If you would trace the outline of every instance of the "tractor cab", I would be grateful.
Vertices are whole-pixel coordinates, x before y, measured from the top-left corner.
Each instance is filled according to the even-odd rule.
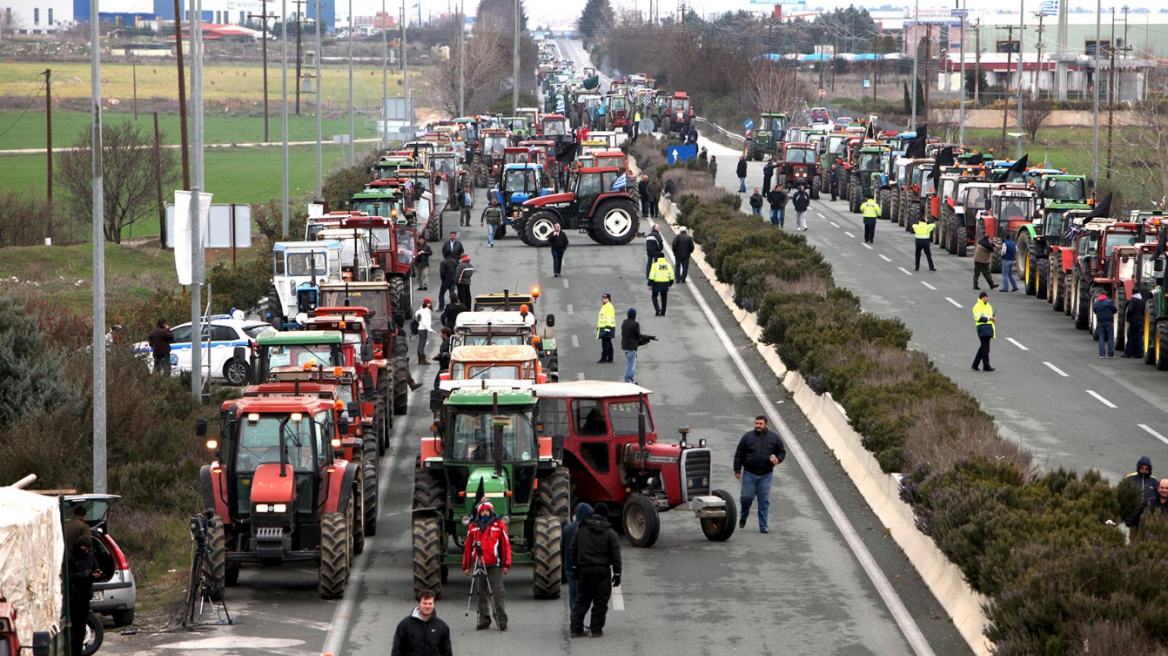
[[[319,285],[327,281],[341,279],[342,244],[336,240],[301,242],[276,242],[273,246],[273,275],[267,301],[267,320],[279,329],[288,326],[294,327],[298,324],[297,317],[312,312],[319,303]]]
[[[530,199],[522,204],[523,216],[513,222],[518,233],[525,243],[534,246],[547,246],[557,223],[565,230],[585,230],[593,240],[603,244],[627,244],[635,237],[639,223],[639,212],[629,193],[630,182],[626,170],[610,167],[598,167],[576,171],[574,191]]]
[[[703,438],[693,445],[688,443],[689,428],[680,427],[678,443],[661,442],[649,402],[650,390],[634,384],[604,381],[576,381],[539,385],[534,388],[539,399],[537,428],[541,437],[548,436],[563,444],[563,461],[569,472],[576,499],[594,504],[605,502],[610,508],[613,523],[619,522],[633,546],[649,547],[656,543],[660,530],[659,513],[678,508],[690,509],[699,519],[704,534],[712,541],[724,541],[733,534],[736,509],[733,495],[713,488],[711,452]]]

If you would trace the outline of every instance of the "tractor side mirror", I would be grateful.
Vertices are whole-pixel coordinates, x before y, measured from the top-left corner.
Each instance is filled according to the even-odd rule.
[[[564,435],[554,435],[552,438],[552,455],[553,459],[559,461],[563,459],[564,443]]]
[[[197,437],[202,438],[207,435],[207,427],[208,423],[205,419],[201,418],[196,421],[195,430]]]
[[[545,318],[545,325],[550,328],[553,328],[555,325],[555,314],[548,314]]]
[[[49,656],[51,649],[51,636],[49,632],[45,631],[33,632],[32,649],[34,656]]]

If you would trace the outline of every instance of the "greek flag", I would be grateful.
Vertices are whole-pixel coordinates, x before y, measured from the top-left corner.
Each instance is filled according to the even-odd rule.
[[[612,189],[615,190],[625,189],[627,186],[627,174],[623,173],[613,182]]]
[[[1042,16],[1057,16],[1059,9],[1059,4],[1060,0],[1043,0],[1040,4],[1039,11]]]

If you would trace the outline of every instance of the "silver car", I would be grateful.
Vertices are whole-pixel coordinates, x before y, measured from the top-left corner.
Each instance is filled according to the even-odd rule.
[[[112,536],[107,533],[107,519],[110,508],[120,497],[116,495],[102,494],[67,495],[64,500],[71,506],[80,506],[86,509],[85,521],[90,526],[94,544],[94,553],[102,573],[101,577],[94,585],[90,609],[93,613],[110,616],[117,627],[133,624],[135,618],[136,588],[134,577],[127,560]]]

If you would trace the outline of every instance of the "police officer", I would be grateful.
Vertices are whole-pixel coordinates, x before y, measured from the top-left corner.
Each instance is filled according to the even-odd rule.
[[[662,254],[654,263],[649,276],[649,281],[652,292],[652,300],[657,316],[662,316],[666,315],[668,291],[675,279],[673,267]],[[660,305],[658,301],[660,296]]]
[[[865,243],[874,243],[874,236],[876,225],[876,221],[881,212],[881,208],[876,202],[874,198],[870,198],[860,205],[860,210],[863,218],[864,230],[864,239]]]
[[[615,310],[611,303],[610,294],[606,293],[602,295],[602,305],[599,311],[597,326],[597,337],[602,343],[602,353],[597,363],[612,363],[614,355],[612,341],[615,336],[616,324],[615,319]]]
[[[917,223],[912,226],[915,238],[915,270],[919,272],[921,253],[924,252],[928,262],[930,271],[936,271],[931,255],[931,234],[935,228],[935,224],[929,223],[923,216]],[[879,214],[878,206],[875,214]]]
[[[979,370],[979,365],[984,361],[984,371],[989,373],[996,370],[990,366],[990,341],[996,337],[996,322],[993,309],[988,300],[988,294],[984,291],[979,294],[979,301],[973,308],[973,314],[980,346],[972,366],[972,370]]]

